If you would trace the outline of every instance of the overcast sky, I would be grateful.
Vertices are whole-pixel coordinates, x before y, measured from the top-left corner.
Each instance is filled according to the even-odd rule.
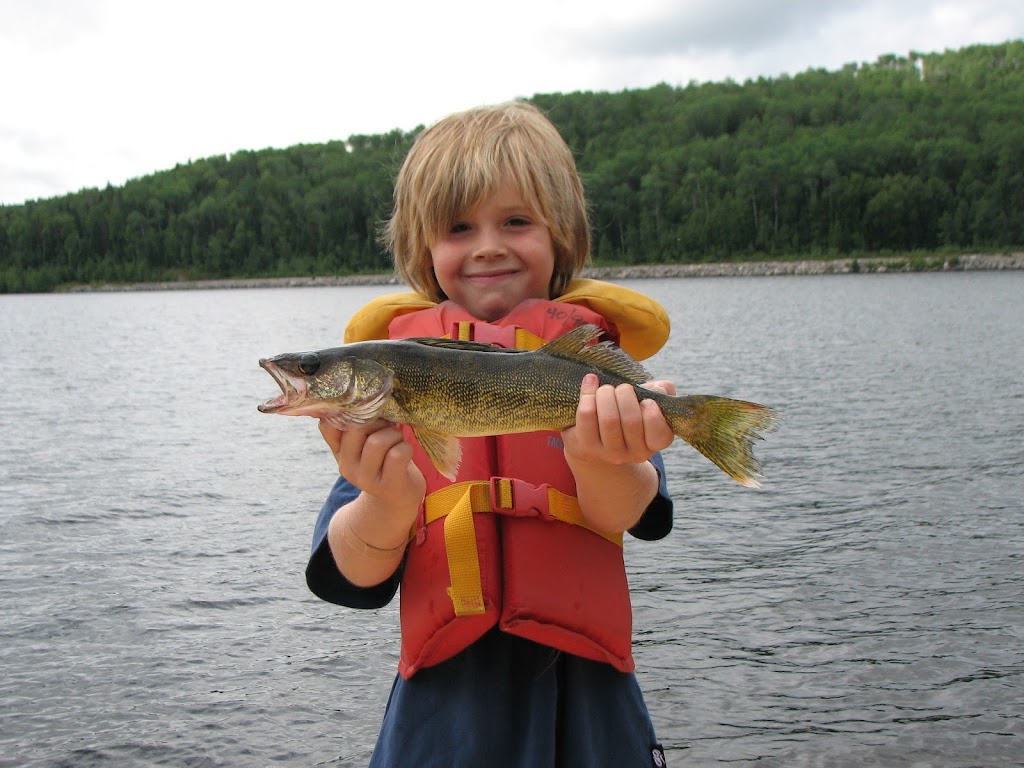
[[[871,62],[884,53],[930,52],[1024,37],[1024,3],[1019,0],[864,0],[776,0],[518,0],[506,4],[475,0],[175,0],[0,0],[0,205],[125,182],[194,159],[246,149],[277,148],[417,127],[459,109],[542,93],[637,88],[799,73],[809,68],[837,69],[850,62]]]

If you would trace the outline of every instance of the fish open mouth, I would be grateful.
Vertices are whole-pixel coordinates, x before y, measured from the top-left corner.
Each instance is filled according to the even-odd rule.
[[[257,406],[259,411],[265,413],[275,413],[295,404],[301,400],[306,391],[307,385],[305,379],[291,375],[269,359],[261,359],[258,365],[268,372],[281,389],[281,394],[262,403]]]

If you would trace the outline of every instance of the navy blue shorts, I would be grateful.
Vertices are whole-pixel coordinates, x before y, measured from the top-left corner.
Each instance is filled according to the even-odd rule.
[[[451,768],[486,766],[493,768],[657,768],[665,764],[635,676],[619,672],[607,664],[587,660],[495,630],[443,664],[418,671],[411,680],[396,678],[370,765],[374,768]]]

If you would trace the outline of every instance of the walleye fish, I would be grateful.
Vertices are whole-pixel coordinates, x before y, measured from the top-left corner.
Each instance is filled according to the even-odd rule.
[[[594,343],[602,332],[594,325],[582,325],[534,351],[508,350],[482,343],[433,338],[360,342],[314,352],[284,354],[258,361],[280,386],[282,394],[257,406],[262,413],[315,416],[341,429],[382,419],[408,425],[440,473],[454,480],[462,456],[458,437],[477,437],[545,430],[559,431],[574,425],[582,378],[589,372],[598,375],[601,384],[633,384],[639,398],[657,402],[676,435],[686,441],[742,485],[759,488],[760,467],[752,452],[752,441],[776,427],[779,418],[773,409],[754,403],[706,395],[671,396],[639,386],[653,379],[640,363],[609,341]]]

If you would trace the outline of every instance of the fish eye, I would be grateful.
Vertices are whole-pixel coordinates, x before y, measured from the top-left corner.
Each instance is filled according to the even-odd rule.
[[[301,356],[297,365],[299,371],[303,374],[308,376],[316,373],[320,366],[320,358],[314,353],[306,353]]]

